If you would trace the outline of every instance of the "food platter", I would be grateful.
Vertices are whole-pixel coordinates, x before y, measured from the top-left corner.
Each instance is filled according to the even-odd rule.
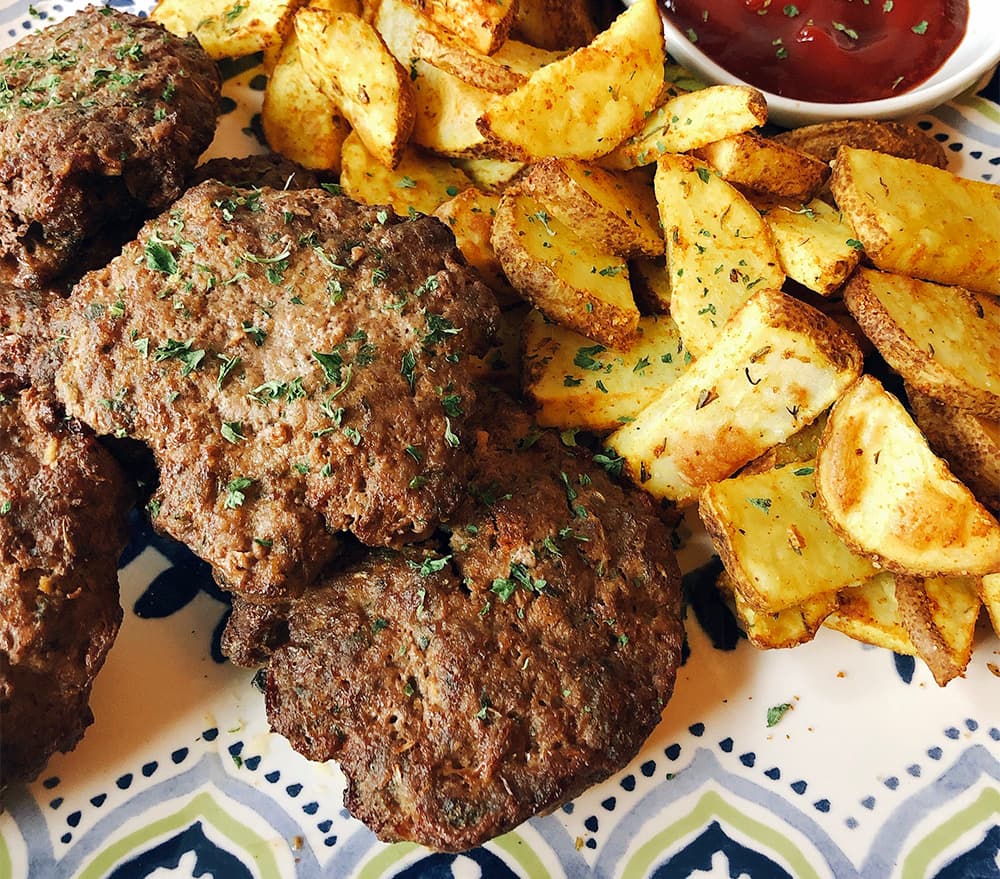
[[[701,600],[696,573],[688,580],[693,599],[687,620],[690,653],[660,725],[631,765],[573,802],[463,856],[436,854],[412,845],[383,846],[342,808],[343,779],[334,764],[310,764],[269,731],[252,672],[222,662],[218,641],[228,607],[204,565],[174,543],[153,534],[138,513],[121,568],[124,626],[93,692],[94,723],[74,753],[55,756],[35,783],[8,791],[0,824],[0,877],[202,876],[230,877],[649,876],[991,876],[1000,855],[1000,642],[983,626],[966,676],[940,690],[923,664],[828,633],[793,651],[756,652]],[[1000,181],[1000,90],[995,79],[978,95],[968,95],[917,121],[948,150],[953,171],[980,179]],[[260,68],[239,63],[226,66],[226,111],[209,155],[240,155],[261,149],[253,133],[264,78]],[[2,8],[0,35],[4,45],[85,4],[17,2]],[[703,538],[682,528],[681,566],[693,573],[708,559]],[[133,12],[143,4],[114,3]]]

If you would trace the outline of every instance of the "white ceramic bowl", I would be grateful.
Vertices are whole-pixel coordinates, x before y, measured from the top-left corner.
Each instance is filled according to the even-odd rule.
[[[777,124],[790,127],[835,119],[860,118],[871,119],[900,119],[923,113],[955,97],[980,81],[1000,60],[1000,0],[969,0],[969,19],[966,34],[954,52],[931,78],[908,92],[882,100],[854,103],[817,103],[783,97],[764,91],[769,107],[769,119]],[[739,84],[745,82],[718,65],[701,51],[664,15],[664,31],[668,51],[674,59],[709,83]]]

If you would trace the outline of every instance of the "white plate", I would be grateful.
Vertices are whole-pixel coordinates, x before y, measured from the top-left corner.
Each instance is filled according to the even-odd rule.
[[[10,790],[0,824],[0,879],[216,877],[373,879],[377,877],[688,877],[951,877],[996,876],[1000,844],[1000,642],[983,627],[967,677],[940,690],[922,665],[829,633],[794,651],[758,652],[742,641],[731,651],[716,650],[691,614],[687,620],[691,652],[661,723],[632,765],[563,808],[465,856],[436,855],[410,845],[384,846],[341,808],[343,781],[335,765],[309,764],[269,731],[251,673],[216,660],[218,634],[226,609],[202,564],[138,524],[121,573],[125,621],[91,699],[96,721],[74,753],[54,757],[36,784]],[[970,98],[919,120],[946,147],[956,169],[968,176],[1000,179],[1000,106]],[[226,82],[231,102],[212,153],[244,153],[256,145],[246,134],[262,82],[259,69],[250,69]],[[23,0],[0,11],[0,35],[7,42],[40,25]],[[772,729],[766,726],[768,708],[786,702],[793,706]],[[73,1],[38,7],[56,17],[84,5]],[[698,549],[681,553],[687,568],[697,563]]]

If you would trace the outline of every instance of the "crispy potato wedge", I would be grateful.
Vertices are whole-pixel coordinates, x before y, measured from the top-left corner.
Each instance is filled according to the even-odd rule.
[[[632,421],[607,438],[606,445],[625,458],[624,473],[652,495],[682,504],[692,503],[707,484],[724,479],[772,446],[788,438],[823,412],[860,374],[863,358],[849,333],[811,307],[778,291],[763,289],[755,292],[723,329],[717,343]]]
[[[575,332],[550,322],[537,310],[527,316],[523,329],[523,391],[534,408],[537,422],[543,426],[585,429],[603,433],[619,427],[643,409],[682,373],[690,359],[684,350],[675,324],[668,316],[640,317],[634,340],[627,349],[609,349]]]
[[[872,150],[901,158],[911,159],[940,168],[946,168],[948,164],[947,156],[941,144],[915,126],[896,121],[856,120],[837,120],[800,127],[776,134],[773,139],[782,144],[810,154],[827,163],[832,162],[841,146]]]
[[[719,85],[671,96],[646,117],[641,129],[598,161],[604,167],[623,170],[653,163],[666,154],[686,152],[764,124],[767,119],[767,104],[763,94],[749,86]]]
[[[994,632],[1000,637],[1000,573],[992,573],[981,578],[980,585],[980,597],[987,610]]]
[[[899,654],[915,656],[916,650],[903,624],[896,597],[895,578],[891,572],[883,572],[863,583],[839,591],[837,609],[826,617],[822,624],[826,627],[838,631],[856,640],[887,649]]]
[[[330,170],[339,175],[341,167],[341,151],[343,142],[351,131],[350,125],[337,108],[314,84],[302,64],[299,52],[298,39],[293,30],[285,40],[266,85],[261,112],[261,121],[266,140],[271,149],[308,168],[316,170]]]
[[[712,348],[728,318],[758,289],[781,290],[784,280],[770,232],[762,218],[745,197],[702,162],[689,156],[666,155],[659,161],[655,177],[655,193],[666,242],[671,291],[671,313],[679,327],[687,348],[698,358]]]
[[[890,366],[900,373],[909,385],[943,403],[994,420],[1000,418],[1000,300],[992,296],[972,293],[960,287],[949,287],[867,269],[859,269],[844,288],[844,299],[852,314]]]
[[[786,275],[807,288],[823,296],[829,296],[839,290],[860,262],[862,255],[853,229],[838,210],[821,199],[815,199],[804,204],[750,194],[748,199],[762,215],[771,233],[780,264]]]
[[[368,151],[357,132],[351,132],[342,145],[342,166],[340,183],[345,193],[359,201],[369,204],[389,204],[398,215],[407,216],[412,210],[430,214],[454,192],[463,191],[471,185],[465,173],[450,165],[448,161],[411,146],[404,151],[396,168],[390,170]]]
[[[670,310],[671,291],[670,274],[663,257],[655,258],[638,257],[630,261],[630,277],[634,296],[641,309],[645,312],[656,314],[669,314]]]
[[[511,158],[536,159],[552,156],[591,160],[608,152],[641,127],[646,115],[654,108],[664,87],[663,70],[665,59],[662,25],[655,0],[638,0],[588,45],[538,70],[517,91],[492,98],[478,124],[483,134],[510,149]]]
[[[542,67],[562,57],[564,53],[546,50],[515,40],[507,40],[494,55],[486,55],[476,51],[456,36],[440,29],[419,29],[414,37],[413,53],[431,65],[452,75],[467,83],[497,94],[507,94],[524,85],[530,75]]]
[[[527,43],[547,50],[575,49],[590,43],[597,34],[598,30],[591,16],[587,0],[519,0],[517,14],[512,34]]]
[[[531,166],[523,179],[525,190],[535,197],[552,215],[601,248],[626,257],[643,255],[652,256],[663,254],[664,244],[660,229],[654,192],[646,181],[570,159],[548,158]]]
[[[835,403],[821,440],[816,465],[816,482],[822,509],[833,527],[849,546],[896,573],[926,577],[945,575],[970,576],[1000,570],[1000,525],[928,447],[926,440],[898,400],[882,388],[878,380],[866,374]]]
[[[455,235],[457,245],[471,266],[475,268],[483,279],[496,295],[500,306],[506,306],[521,301],[519,296],[507,280],[491,243],[493,221],[500,199],[498,195],[484,193],[473,187],[469,187],[443,202],[432,213],[446,223]],[[449,187],[446,192],[454,191]]]
[[[799,604],[774,613],[758,611],[748,604],[727,572],[723,571],[717,581],[717,587],[730,604],[739,625],[751,644],[760,649],[777,649],[793,647],[812,640],[825,618],[836,609],[838,602],[837,593],[833,592],[818,595]]]
[[[392,55],[375,29],[357,16],[347,13],[339,14],[320,9],[307,8],[297,11],[295,18],[295,30],[299,40],[301,57],[308,74],[320,91],[337,104],[367,148],[386,167],[395,168],[412,133],[415,116],[415,96],[407,73]]]
[[[518,7],[518,0],[409,0],[415,8],[442,27],[456,34],[463,42],[476,51],[485,55],[493,55],[505,42],[516,18]]]
[[[180,37],[192,33],[212,59],[243,57],[257,52],[276,53],[291,25],[291,16],[305,0],[200,0],[196,4],[185,0],[159,0],[149,17]]]
[[[945,686],[950,680],[964,675],[971,657],[976,626],[981,604],[978,592],[978,578],[933,578],[925,580],[909,577],[895,576],[895,592],[901,620],[919,657],[926,663],[939,686]]]
[[[639,313],[632,296],[626,263],[619,257],[600,249],[549,214],[536,199],[519,190],[508,190],[501,199],[493,223],[492,244],[506,275],[517,291],[551,319],[608,347],[626,347],[631,343],[638,325]]]
[[[693,151],[700,158],[716,169],[725,180],[739,187],[772,196],[805,202],[811,200],[825,183],[830,173],[829,164],[803,152],[766,138],[754,132],[742,132],[708,144]]]
[[[869,559],[852,551],[831,528],[819,509],[816,499],[813,461],[803,461],[755,474],[737,476],[707,485],[699,498],[699,513],[713,543],[738,591],[749,606],[762,613],[775,613],[873,576],[877,571]]]
[[[1000,421],[981,418],[972,413],[945,405],[908,386],[905,391],[915,420],[936,455],[946,460],[953,473],[970,488],[980,502],[995,512],[1000,510]]]
[[[472,180],[476,187],[486,192],[501,193],[507,185],[517,178],[520,173],[525,167],[525,163],[508,161],[486,158],[470,158],[456,157],[453,164],[463,170]]]
[[[830,182],[832,193],[876,267],[887,271],[1000,296],[1000,185],[961,178],[949,172],[928,165],[867,150],[844,147],[838,152]]]

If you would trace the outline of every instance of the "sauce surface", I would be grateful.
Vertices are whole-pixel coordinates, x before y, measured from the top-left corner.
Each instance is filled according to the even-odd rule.
[[[764,90],[790,98],[833,103],[849,103],[879,99],[907,91],[931,76],[954,50],[967,29],[968,0],[799,0],[795,4],[774,0],[660,0],[668,16],[704,52],[728,71]]]

